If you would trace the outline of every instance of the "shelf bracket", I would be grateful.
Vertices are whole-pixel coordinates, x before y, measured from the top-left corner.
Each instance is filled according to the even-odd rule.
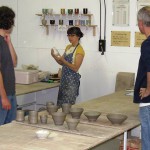
[[[93,36],[96,36],[96,26],[93,26]]]

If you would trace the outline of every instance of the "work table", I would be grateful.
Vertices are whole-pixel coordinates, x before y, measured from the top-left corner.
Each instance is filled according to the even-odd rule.
[[[22,95],[31,93],[47,89],[58,87],[60,83],[51,83],[37,82],[38,83],[26,84],[27,85],[21,84],[16,84],[16,95],[19,96],[17,95]]]
[[[32,149],[41,150],[50,150],[48,149],[55,150],[85,150],[90,149],[95,146],[99,145],[107,141],[112,138],[116,137],[123,133],[140,125],[138,118],[138,105],[132,103],[132,96],[125,96],[123,91],[117,92],[109,95],[94,99],[81,103],[75,105],[75,107],[84,107],[84,112],[90,110],[96,110],[102,112],[102,113],[97,122],[93,123],[88,122],[85,116],[82,114],[79,124],[76,131],[72,131],[68,130],[65,122],[63,126],[55,126],[52,119],[49,116],[49,121],[47,125],[43,125],[39,122],[37,125],[32,125],[27,122],[20,123],[15,121],[9,124],[0,127],[0,131],[1,135],[0,140],[1,146],[1,150],[5,150],[9,148],[9,150],[17,150],[15,149],[24,150],[34,150]],[[128,119],[121,125],[117,126],[113,125],[107,120],[106,115],[108,113],[122,113],[128,115]],[[48,129],[51,133],[48,139],[42,140],[38,140],[36,136],[34,132],[40,128]],[[46,112],[41,112],[44,113]]]

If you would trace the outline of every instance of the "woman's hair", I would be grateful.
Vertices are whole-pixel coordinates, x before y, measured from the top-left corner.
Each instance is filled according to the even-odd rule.
[[[79,27],[72,27],[68,29],[67,32],[68,36],[70,34],[74,34],[80,38],[82,38],[84,34],[82,33]]]
[[[144,24],[145,25],[150,27],[150,6],[146,6],[142,8],[138,11],[137,20],[141,20]]]
[[[6,6],[1,6],[0,9],[0,29],[4,29],[7,30],[11,28],[14,24],[15,13],[14,12],[12,9]]]

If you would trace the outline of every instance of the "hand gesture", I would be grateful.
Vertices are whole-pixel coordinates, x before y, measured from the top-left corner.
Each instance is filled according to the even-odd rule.
[[[8,98],[6,97],[7,98],[2,98],[2,108],[8,110],[12,109],[11,108],[11,105]]]
[[[139,94],[142,100],[145,96],[146,97],[150,95],[150,92],[146,89],[148,88],[140,88],[140,90]]]

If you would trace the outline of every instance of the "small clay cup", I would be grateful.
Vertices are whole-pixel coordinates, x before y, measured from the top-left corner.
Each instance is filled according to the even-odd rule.
[[[75,14],[79,14],[79,8],[75,8],[74,11]]]
[[[59,25],[63,25],[63,20],[61,18],[59,21]]]
[[[54,105],[54,102],[48,101],[50,102],[46,102],[46,106]]]
[[[52,118],[54,122],[55,125],[63,125],[66,117],[66,114],[63,112],[55,112],[53,113],[52,114]]]
[[[76,26],[80,25],[80,20],[75,20],[75,25],[78,25]]]
[[[69,130],[76,130],[76,128],[79,122],[79,119],[70,118],[66,119],[66,120],[68,127]]]
[[[25,120],[25,116],[24,113],[25,115],[24,110],[17,110],[16,117],[16,121],[17,121],[21,122]]]
[[[49,9],[48,10],[48,14],[51,15],[53,14],[53,9],[51,8]]]
[[[50,24],[53,25],[55,24],[55,20],[50,20]]]
[[[46,15],[48,14],[48,9],[42,9],[42,13]]]
[[[86,20],[86,24],[85,22],[86,25],[91,25],[91,20]]]
[[[60,12],[63,16],[65,13],[65,9],[63,7],[60,11]]]
[[[43,19],[41,21],[43,26],[46,26],[47,22],[47,20]]]
[[[68,9],[68,14],[73,14],[73,9]]]
[[[36,111],[29,111],[29,113],[28,120],[30,124],[37,124],[38,122],[38,112]]]
[[[54,112],[57,112],[59,107],[60,106],[53,105],[49,105],[51,106],[47,107],[47,110],[50,115]]]
[[[63,112],[67,114],[71,113],[70,112],[70,109],[72,105],[68,103],[64,103],[63,105],[62,103],[62,112]]]
[[[74,108],[76,107],[70,109],[70,113],[73,119],[74,118],[79,119],[81,115],[84,110],[83,108]]]
[[[69,20],[69,25],[73,25],[73,20]]]
[[[42,124],[47,124],[47,120],[48,116],[43,114],[43,115],[40,116],[40,120]]]
[[[52,102],[46,102],[46,107],[48,112],[48,108],[52,105],[54,105],[54,103]]]
[[[84,26],[85,24],[85,20],[80,20],[80,25]]]
[[[83,14],[87,14],[88,12],[88,8],[83,8]]]

